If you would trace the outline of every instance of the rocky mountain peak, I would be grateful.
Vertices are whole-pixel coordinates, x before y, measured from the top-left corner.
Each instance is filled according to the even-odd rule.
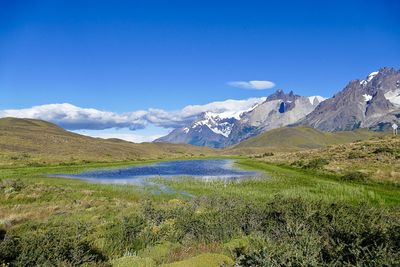
[[[345,88],[330,99],[325,101],[298,123],[323,130],[331,131],[344,130],[351,130],[362,127],[376,129],[376,125],[388,125],[396,120],[400,114],[400,89],[397,85],[397,81],[400,80],[400,71],[389,67],[385,67],[371,73],[364,80],[352,80]]]
[[[275,93],[272,94],[267,97],[266,101],[278,100],[287,101],[293,101],[301,96],[298,95],[295,95],[293,91],[291,91],[287,94],[285,94],[285,93],[282,89],[278,89]]]
[[[269,130],[290,125],[305,125],[328,131],[352,130],[358,128],[367,128],[381,130],[400,118],[400,70],[388,67],[384,67],[367,75],[363,80],[355,79],[350,82],[340,91],[331,98],[327,99],[320,96],[311,96],[307,97],[297,95],[292,91],[286,93],[281,89],[276,91],[252,107],[245,110],[218,113],[212,112],[206,112],[202,114],[183,128],[176,129],[168,135],[157,140],[158,141],[178,143],[186,143],[203,146],[222,147],[232,145]]]

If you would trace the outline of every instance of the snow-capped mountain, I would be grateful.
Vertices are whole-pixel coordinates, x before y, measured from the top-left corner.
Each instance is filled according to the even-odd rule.
[[[376,130],[381,130],[389,127],[391,123],[399,120],[400,116],[400,71],[387,67],[371,73],[363,80],[353,80],[341,91],[331,98],[325,101],[297,124],[308,125],[323,130],[329,131],[348,130],[352,130],[358,128],[368,128]]]
[[[340,92],[328,99],[318,96],[307,97],[296,95],[292,92],[287,94],[279,90],[269,96],[262,102],[246,110],[235,111],[234,113],[219,113],[205,112],[189,125],[175,130],[166,136],[155,141],[179,143],[185,143],[215,147],[223,147],[236,144],[244,140],[269,130],[285,126],[306,125],[326,131],[352,130],[358,128],[367,128],[375,130],[382,130],[388,128],[394,122],[400,122],[400,71],[386,67],[371,73],[363,80],[353,80]]]
[[[205,112],[194,121],[188,125],[174,130],[166,136],[155,140],[159,142],[186,143],[195,145],[217,147],[222,147],[234,144],[265,131],[268,130],[285,126],[298,121],[313,110],[324,98],[319,96],[303,97],[296,95],[292,92],[285,94],[282,90],[278,90],[273,94],[267,97],[263,102],[245,110],[230,112],[217,113],[213,112]]]
[[[233,145],[251,137],[272,129],[283,127],[294,123],[298,121],[314,110],[325,98],[318,96],[305,97],[294,94],[292,91],[286,94],[280,89],[273,94],[267,97],[266,101],[254,108],[254,109],[243,114],[241,118],[234,126],[225,145]]]
[[[186,143],[201,146],[219,147],[223,147],[231,133],[233,126],[240,118],[243,113],[253,109],[256,105],[249,109],[232,112],[223,112],[219,113],[211,112],[204,112],[194,121],[184,127],[176,129],[166,136],[160,138],[154,141],[156,142]]]

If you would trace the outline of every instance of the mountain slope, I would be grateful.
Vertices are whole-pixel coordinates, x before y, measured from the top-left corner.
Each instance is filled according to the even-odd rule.
[[[128,160],[164,158],[181,157],[187,155],[213,154],[211,149],[198,147],[187,145],[182,145],[158,143],[149,143],[137,144],[117,139],[108,139],[94,138],[69,132],[51,123],[39,120],[29,119],[5,118],[0,119],[0,166],[12,165],[70,163],[75,163],[83,161],[111,161]]]
[[[286,94],[281,90],[279,90],[269,96],[262,102],[247,110],[244,110],[231,116],[224,114],[220,114],[208,112],[203,113],[198,119],[183,127],[174,130],[166,136],[165,136],[154,141],[159,142],[184,143],[200,146],[208,146],[218,148],[224,147],[238,143],[253,136],[257,135],[268,130],[282,127],[297,122],[315,109],[324,99],[320,96],[308,97],[304,97],[296,95],[292,92]]]
[[[238,120],[235,118],[221,118],[218,114],[214,114],[209,112],[205,112],[196,120],[189,125],[174,130],[166,136],[160,138],[154,141],[157,142],[184,143],[199,146],[207,146],[217,148],[223,147],[229,135],[234,124]]]
[[[400,71],[390,68],[383,68],[378,71],[372,73],[364,80],[353,80],[341,91],[331,98],[323,102],[312,112],[303,119],[298,122],[297,125],[306,125],[323,130],[328,131],[353,130],[359,128],[368,128],[376,130],[381,130],[387,128],[394,122],[400,118]]]
[[[274,129],[242,142],[230,149],[239,151],[244,149],[255,148],[259,148],[277,151],[291,151],[324,147],[330,145],[348,143],[358,140],[367,140],[382,135],[382,133],[373,132],[365,129],[360,129],[355,131],[331,132],[323,132],[319,130],[307,127],[283,127],[285,128]]]
[[[306,97],[295,95],[292,91],[286,94],[280,89],[273,94],[267,97],[266,101],[256,107],[252,110],[243,114],[240,120],[236,123],[232,129],[232,132],[225,145],[233,145],[249,138],[270,130],[286,126],[298,121],[314,110],[324,99],[320,96]]]

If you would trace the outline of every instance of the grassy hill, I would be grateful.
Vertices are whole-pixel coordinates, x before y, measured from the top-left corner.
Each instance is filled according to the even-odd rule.
[[[146,143],[138,144],[117,139],[108,139],[94,138],[73,133],[65,130],[51,123],[41,120],[9,118],[2,118],[0,121],[0,166],[35,165],[62,164],[96,161],[119,161],[145,159],[170,158],[178,157],[208,155],[213,153],[213,149],[180,144],[152,143]]]
[[[383,137],[343,144],[332,145],[318,149],[293,152],[276,152],[272,155],[258,156],[258,159],[263,161],[282,164],[286,164],[304,169],[318,169],[335,173],[354,176],[353,178],[369,178],[374,180],[390,182],[400,184],[400,138],[387,135]]]
[[[348,143],[360,140],[366,140],[383,135],[382,133],[374,132],[363,129],[360,129],[355,131],[333,132],[323,132],[313,128],[303,127],[286,127],[272,130],[242,142],[228,150],[235,152],[250,153],[267,149],[270,151],[294,151],[319,148],[330,145]]]
[[[143,187],[133,185],[92,183],[76,179],[49,177],[49,173],[70,173],[84,167],[107,167],[115,163],[82,164],[74,166],[64,165],[39,168],[13,166],[48,163],[81,162],[88,159],[110,161],[151,157],[170,157],[210,152],[215,150],[183,145],[155,144],[135,144],[119,140],[104,140],[74,134],[43,121],[11,119],[0,119],[0,204],[0,266],[212,266],[249,266],[289,266],[376,266],[397,266],[399,261],[400,190],[397,183],[400,178],[400,138],[388,137],[293,152],[281,152],[237,160],[239,166],[258,170],[266,175],[265,179],[247,179],[240,181],[203,181],[196,179],[182,178],[153,180],[172,190],[158,192],[153,186]],[[224,149],[217,153],[228,153]],[[4,164],[11,164],[6,170]]]

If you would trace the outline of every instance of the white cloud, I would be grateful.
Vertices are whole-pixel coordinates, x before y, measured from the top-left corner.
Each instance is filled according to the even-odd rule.
[[[94,129],[98,130],[102,129],[106,129],[114,127],[127,127],[133,130],[144,128],[146,125],[146,121],[143,117],[148,112],[144,111],[138,111],[120,114],[112,112],[98,110],[90,108],[82,108],[66,103],[62,104],[51,104],[36,106],[24,109],[16,109],[0,110],[0,117],[10,117],[25,118],[40,119],[52,122],[62,127],[70,130],[81,129]]]
[[[194,120],[200,115],[205,112],[210,112],[220,114],[227,116],[228,113],[232,118],[238,113],[244,110],[247,110],[262,102],[266,100],[265,96],[260,98],[251,98],[243,100],[230,100],[212,102],[207,104],[201,105],[189,105],[180,110],[176,111],[170,111],[170,112],[158,109],[150,109],[146,117],[147,121],[156,125],[169,128],[176,128],[181,127]]]
[[[242,111],[251,108],[265,100],[264,96],[263,98],[251,98],[244,100],[230,100],[213,102],[203,105],[189,105],[177,111],[167,111],[160,109],[152,109],[121,113],[103,111],[91,108],[81,108],[68,103],[60,104],[51,104],[36,106],[29,108],[0,110],[0,117],[11,117],[41,119],[54,123],[68,130],[101,130],[115,128],[128,128],[131,130],[143,129],[149,124],[165,128],[176,128],[181,127],[191,122],[204,112],[211,112],[228,116],[235,116]]]
[[[165,135],[162,134],[158,135],[143,135],[128,133],[117,133],[119,132],[111,133],[102,133],[101,131],[97,132],[99,133],[93,132],[88,133],[84,131],[73,131],[76,133],[93,137],[101,138],[106,139],[115,138],[124,140],[136,143],[151,142]]]
[[[274,87],[275,87],[275,83],[274,83],[270,81],[262,80],[253,80],[249,81],[232,81],[227,83],[229,86],[246,89],[257,90],[261,90],[270,89]]]

